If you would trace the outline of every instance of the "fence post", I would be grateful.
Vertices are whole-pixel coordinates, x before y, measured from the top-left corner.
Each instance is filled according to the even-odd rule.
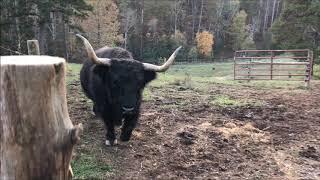
[[[38,40],[27,40],[27,44],[28,52],[29,55],[40,55],[39,43]]]
[[[251,78],[251,74],[252,68],[255,68],[251,65],[252,63],[252,58],[250,58],[249,61],[250,65],[248,67],[248,77],[249,81],[250,81],[252,77]]]
[[[48,179],[69,180],[72,176],[72,172],[70,165],[72,150],[76,142],[79,141],[79,134],[82,130],[82,124],[74,126],[69,117],[67,105],[65,79],[66,67],[65,59],[47,56],[1,56],[0,71],[0,110],[1,114],[0,119],[0,145],[1,149],[0,160],[0,179],[21,179],[25,180],[42,179]]]
[[[271,65],[270,69],[271,67],[270,72],[270,79],[273,80],[273,63],[274,55],[274,51],[271,51]]]
[[[310,50],[310,54],[312,54],[310,56],[311,60],[310,58],[311,66],[311,76],[315,75],[313,73],[314,60],[314,58],[313,54],[314,56],[313,51]]]
[[[308,63],[306,70],[307,68],[306,72],[305,81],[305,87],[308,88],[310,87],[310,82],[312,74],[313,66],[313,64],[312,51],[308,50],[308,55],[307,59],[309,64]]]
[[[236,59],[237,51],[235,51],[234,54],[234,65],[233,69],[234,73],[234,80],[236,80]]]

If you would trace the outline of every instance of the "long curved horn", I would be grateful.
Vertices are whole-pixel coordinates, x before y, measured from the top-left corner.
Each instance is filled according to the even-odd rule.
[[[89,59],[93,61],[93,63],[98,64],[100,64],[110,66],[111,64],[111,59],[105,58],[101,58],[97,57],[97,56],[91,45],[87,39],[79,34],[76,34],[76,36],[82,39],[86,49],[87,53],[89,57]]]
[[[178,47],[170,57],[164,64],[160,66],[147,63],[143,63],[144,69],[147,70],[151,70],[157,72],[163,72],[167,70],[170,66],[171,65],[173,64],[174,60],[178,53],[178,51],[183,47],[181,46],[179,47]]]

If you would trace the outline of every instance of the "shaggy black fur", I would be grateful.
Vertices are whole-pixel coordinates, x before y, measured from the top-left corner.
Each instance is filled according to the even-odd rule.
[[[115,130],[114,129],[116,125],[118,126],[122,125],[120,140],[127,141],[130,139],[132,131],[136,124],[139,116],[141,100],[142,100],[142,92],[146,84],[156,78],[156,73],[153,71],[148,71],[144,70],[142,63],[133,59],[131,53],[121,48],[102,48],[96,51],[98,57],[105,58],[110,58],[112,61],[110,67],[102,65],[93,64],[88,58],[84,63],[80,73],[80,78],[82,87],[87,97],[93,101],[94,105],[93,109],[96,115],[102,118],[107,128],[106,138],[110,141],[111,145],[113,144],[116,138]]]

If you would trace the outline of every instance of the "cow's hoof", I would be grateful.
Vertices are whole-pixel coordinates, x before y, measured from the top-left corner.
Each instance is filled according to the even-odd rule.
[[[106,139],[105,143],[107,146],[112,146],[118,144],[117,140],[115,139],[111,144],[111,141],[107,140]]]

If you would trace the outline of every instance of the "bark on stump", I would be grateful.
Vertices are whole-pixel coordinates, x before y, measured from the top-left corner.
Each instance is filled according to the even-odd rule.
[[[78,140],[82,125],[73,126],[68,114],[66,95],[65,72],[65,60],[61,58],[45,56],[2,56],[0,60],[0,114],[0,143],[1,147],[0,164],[0,179],[5,180],[18,179],[16,180],[51,179],[70,179],[70,163],[73,147]]]

